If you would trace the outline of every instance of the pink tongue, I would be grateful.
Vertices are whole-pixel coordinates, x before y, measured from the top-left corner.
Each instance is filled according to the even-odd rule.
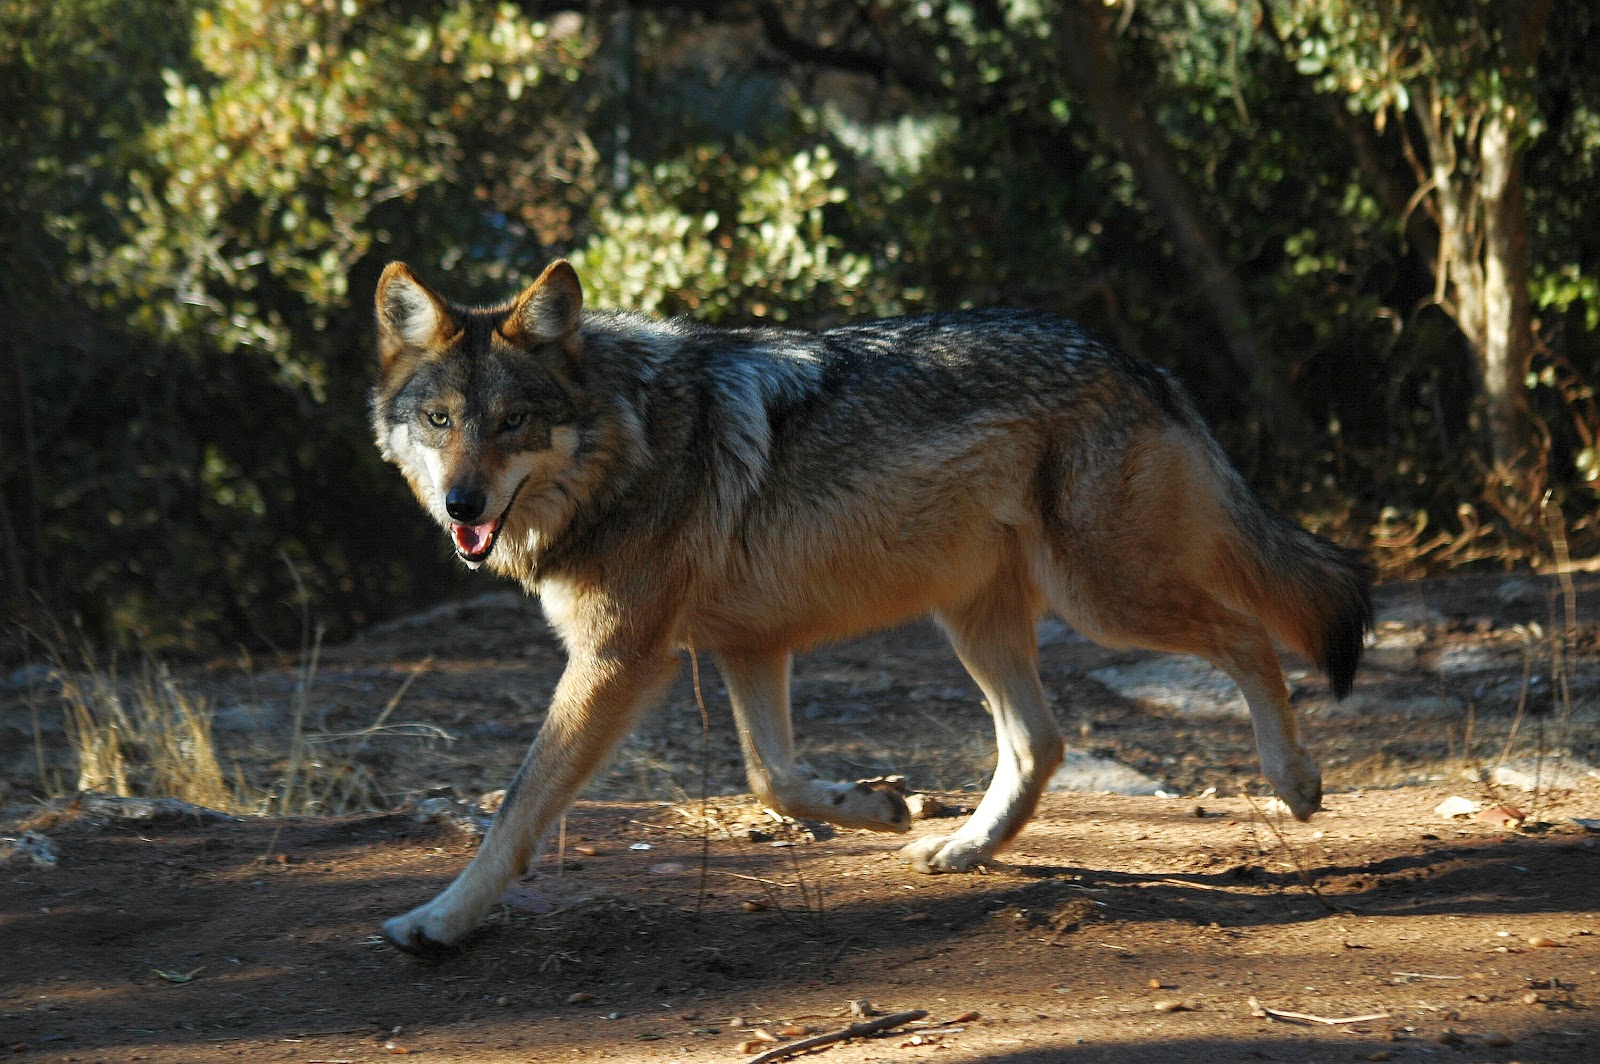
[[[491,522],[478,525],[452,524],[451,529],[454,541],[460,551],[468,555],[476,555],[488,550],[499,522]]]

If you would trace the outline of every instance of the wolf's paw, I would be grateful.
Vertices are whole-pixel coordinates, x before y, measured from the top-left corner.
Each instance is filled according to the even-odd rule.
[[[1303,822],[1321,808],[1322,784],[1320,770],[1315,762],[1302,751],[1297,751],[1287,764],[1267,774],[1279,799],[1285,804],[1296,819]]]
[[[955,873],[972,871],[990,858],[989,847],[981,840],[939,835],[917,839],[899,850],[901,855],[914,871],[927,874]]]
[[[451,951],[455,944],[471,930],[471,925],[457,928],[448,911],[441,911],[436,900],[402,915],[390,919],[381,924],[380,933],[391,945],[404,952],[424,959],[434,959]]]
[[[840,826],[885,832],[900,833],[908,831],[911,825],[910,811],[903,796],[895,786],[882,780],[826,784],[829,793],[827,810],[821,818]]]

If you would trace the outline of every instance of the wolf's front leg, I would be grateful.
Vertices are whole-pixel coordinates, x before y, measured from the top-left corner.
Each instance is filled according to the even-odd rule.
[[[382,924],[382,935],[396,947],[418,956],[438,952],[456,943],[480,922],[511,881],[523,873],[544,837],[570,805],[580,789],[626,735],[642,711],[656,701],[675,670],[677,661],[661,648],[619,656],[574,652],[556,690],[548,717],[511,785],[477,855],[446,890],[428,903]]]
[[[793,738],[788,687],[791,665],[789,653],[718,653],[717,661],[729,691],[751,787],[763,805],[783,815],[827,821],[845,827],[902,833],[910,828],[910,812],[903,797],[890,787],[866,782],[847,783],[821,780],[797,762]]]

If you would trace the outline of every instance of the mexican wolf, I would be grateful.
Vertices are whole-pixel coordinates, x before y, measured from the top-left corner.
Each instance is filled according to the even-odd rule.
[[[1265,776],[1299,819],[1320,808],[1320,770],[1300,744],[1273,639],[1324,667],[1336,695],[1348,693],[1370,622],[1369,568],[1354,554],[1307,533],[1264,506],[1231,466],[1181,387],[1164,371],[1110,349],[1074,323],[1044,314],[1002,309],[908,317],[817,331],[716,327],[584,309],[578,275],[558,260],[512,302],[485,310],[449,304],[397,262],[384,271],[376,295],[381,371],[371,399],[376,439],[469,566],[486,565],[536,593],[570,655],[544,724],[476,857],[439,897],[383,924],[385,938],[405,951],[424,953],[458,942],[488,912],[580,790],[675,675],[680,647],[709,651],[727,683],[752,791],[773,811],[855,828],[904,833],[911,824],[903,797],[881,784],[821,781],[797,762],[790,719],[789,676],[794,651],[933,613],[991,708],[1000,757],[992,782],[973,815],[952,834],[920,836],[902,851],[916,869],[930,873],[974,870],[1023,829],[1064,749],[1038,676],[1035,624],[1048,611],[1099,643],[1195,654],[1229,674],[1247,698]]]

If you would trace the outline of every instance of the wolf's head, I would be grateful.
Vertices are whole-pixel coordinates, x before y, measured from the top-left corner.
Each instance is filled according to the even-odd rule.
[[[422,505],[449,531],[457,554],[473,569],[488,559],[508,522],[519,532],[541,533],[541,515],[559,501],[561,475],[569,469],[578,444],[577,422],[584,397],[574,382],[582,292],[572,265],[560,259],[513,301],[495,308],[464,308],[443,300],[397,261],[386,268],[375,292],[381,374],[372,392],[372,416],[378,444],[386,458],[400,467]]]

